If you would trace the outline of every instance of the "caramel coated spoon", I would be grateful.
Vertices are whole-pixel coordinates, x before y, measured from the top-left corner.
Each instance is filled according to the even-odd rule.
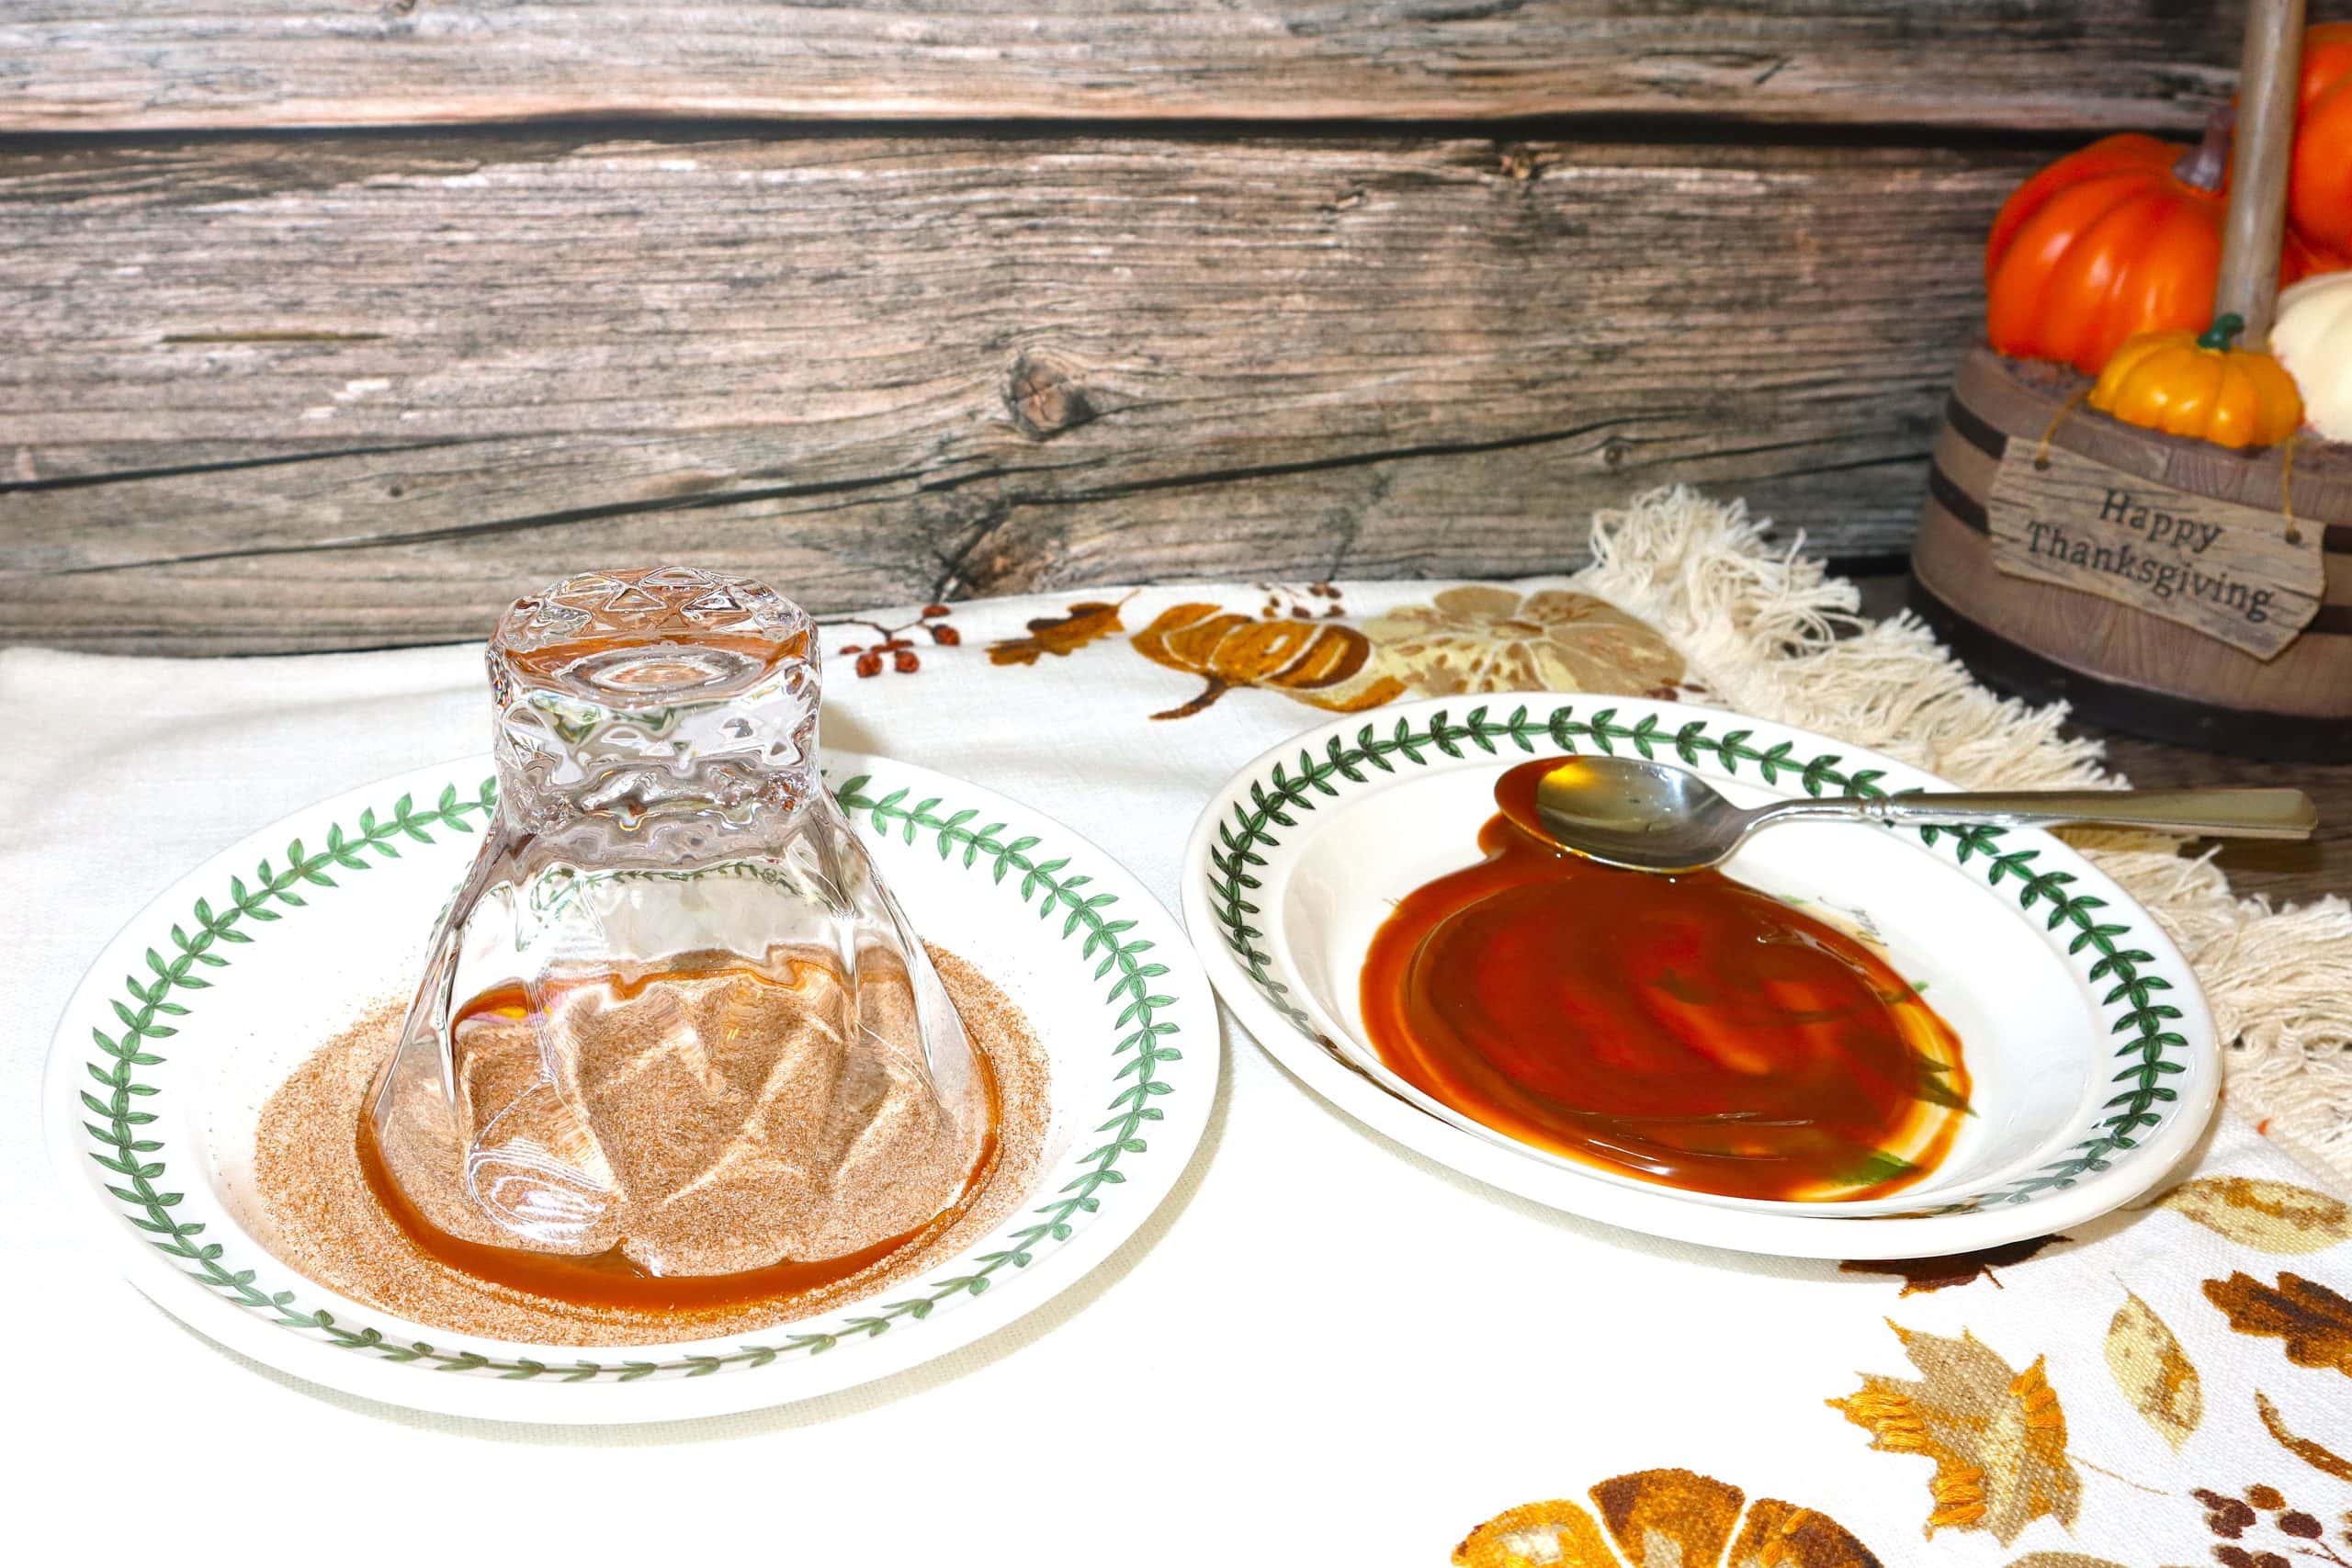
[[[1795,820],[1845,820],[1902,825],[1991,825],[2016,827],[2086,824],[2145,828],[2188,836],[2296,839],[2311,835],[2318,821],[2312,801],[2292,788],[1953,792],[1859,797],[1799,798],[1746,809],[1736,807],[1693,773],[1653,762],[1609,756],[1566,758],[1527,785],[1498,789],[1498,803],[1515,824],[1566,850],[1607,865],[1660,874],[1690,872],[1721,863],[1759,828]]]

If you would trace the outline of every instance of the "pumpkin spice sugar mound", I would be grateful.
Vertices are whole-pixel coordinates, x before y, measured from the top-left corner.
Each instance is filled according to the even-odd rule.
[[[402,1017],[397,1003],[379,1008],[313,1054],[266,1102],[257,1135],[254,1176],[266,1210],[265,1238],[275,1254],[314,1283],[415,1324],[479,1337],[537,1345],[609,1347],[673,1342],[763,1327],[821,1313],[913,1275],[965,1249],[1014,1212],[1036,1178],[1050,1119],[1047,1057],[1016,1005],[968,963],[934,948],[932,957],[969,1036],[995,1073],[1000,1100],[995,1163],[951,1220],[856,1270],[812,1290],[714,1305],[655,1310],[560,1300],[476,1276],[422,1252],[379,1201],[363,1169],[354,1129],[371,1082],[395,1045]],[[741,1216],[753,1231],[790,1229],[790,1216],[752,1208]]]
[[[551,969],[541,979],[542,1012],[519,989],[487,998],[507,1005],[470,1008],[453,1030],[460,1115],[419,1094],[394,1104],[382,1123],[362,1122],[362,1156],[389,1207],[417,1232],[470,1249],[447,1260],[497,1278],[514,1249],[576,1259],[604,1257],[657,1276],[725,1276],[762,1269],[785,1258],[852,1261],[946,1214],[987,1168],[985,1132],[949,1116],[919,1064],[876,1043],[872,1030],[902,1039],[912,1032],[910,987],[883,984],[874,963],[855,998],[841,970],[816,953],[765,961],[673,962],[640,973]],[[551,1156],[597,1182],[562,1226],[531,1225],[548,1208],[545,1167]],[[396,1161],[409,1176],[394,1186],[383,1168]],[[528,1207],[506,1201],[513,1185],[528,1193]]]

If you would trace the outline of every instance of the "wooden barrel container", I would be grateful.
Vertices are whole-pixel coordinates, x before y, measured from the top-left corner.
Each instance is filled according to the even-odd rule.
[[[2123,731],[2212,750],[2290,760],[2352,760],[2352,446],[2309,440],[2245,454],[2123,424],[2082,404],[2089,381],[2064,366],[2007,359],[1980,345],[1962,363],[1934,447],[1929,492],[1913,547],[1912,604],[1988,683],[2039,699],[2064,698],[2083,718]],[[1992,510],[2004,463],[2050,462],[2051,452],[2071,453],[2166,491],[2264,511],[2283,537],[2315,542],[2321,558],[2317,609],[2291,641],[2267,659],[2131,603],[2001,570]]]

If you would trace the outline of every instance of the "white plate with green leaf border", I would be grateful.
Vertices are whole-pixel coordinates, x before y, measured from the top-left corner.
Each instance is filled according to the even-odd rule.
[[[1039,1177],[1014,1216],[957,1258],[825,1314],[721,1339],[615,1349],[494,1342],[406,1321],[322,1289],[271,1256],[250,1174],[261,1104],[311,1050],[371,1007],[413,987],[436,915],[469,863],[495,796],[487,756],[422,770],[329,800],[249,838],[187,875],[130,922],[100,956],[69,1004],[48,1060],[44,1111],[54,1162],[137,1287],[192,1327],[279,1371],[355,1394],[422,1409],[513,1421],[603,1423],[679,1418],[775,1405],[857,1384],[944,1356],[1043,1304],[1111,1255],[1164,1201],[1196,1148],[1213,1100],[1221,1055],[1214,999],[1190,946],[1170,914],[1107,853],[1042,814],[973,785],[909,764],[829,752],[828,780],[919,932],[972,961],[1023,1009],[1050,1059],[1051,1122]]]
[[[1767,1202],[1682,1191],[1520,1144],[1428,1096],[1387,1067],[1365,1039],[1359,985],[1370,940],[1397,897],[1478,858],[1476,831],[1493,813],[1494,780],[1530,757],[1593,752],[1643,756],[1696,772],[1740,806],[1802,795],[1866,795],[1952,787],[1897,761],[1803,730],[1713,709],[1629,697],[1528,694],[1423,701],[1330,723],[1269,750],[1233,775],[1199,818],[1184,865],[1182,908],[1217,992],[1256,1038],[1295,1076],[1366,1124],[1451,1168],[1563,1211],[1662,1237],[1752,1252],[1844,1259],[1943,1256],[2047,1234],[2117,1208],[2153,1188],[2192,1149],[2212,1112],[2222,1073],[2210,1013],[2189,966],[2148,915],[2077,853],[2042,831],[1807,822],[1777,827],[1752,839],[1724,869],[1735,877],[1871,936],[1958,1033],[1973,1081],[1969,1112],[1945,1161],[1891,1203]]]

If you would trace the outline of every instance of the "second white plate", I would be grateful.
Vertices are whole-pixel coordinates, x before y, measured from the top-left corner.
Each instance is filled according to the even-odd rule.
[[[1940,1256],[2047,1234],[2120,1206],[2151,1189],[2195,1144],[2216,1102],[2221,1070],[2209,1012],[2188,965],[2143,910],[2079,855],[2046,833],[1993,829],[1896,830],[1865,825],[1804,822],[1757,836],[1727,869],[1745,882],[1868,922],[1962,1037],[1974,1084],[1973,1114],[1951,1156],[1897,1213],[1744,1201],[1678,1190],[1515,1144],[1426,1096],[1388,1069],[1364,1039],[1357,986],[1366,945],[1396,897],[1478,857],[1474,840],[1500,772],[1527,758],[1587,750],[1648,756],[1701,773],[1741,805],[1779,797],[1952,787],[1894,760],[1792,728],[1704,708],[1633,698],[1532,694],[1425,702],[1332,723],[1270,750],[1237,773],[1209,803],[1192,835],[1182,885],[1183,914],[1218,993],[1268,1051],[1311,1088],[1375,1129],[1461,1172],[1566,1212],[1673,1239],[1761,1253],[1852,1259]]]

